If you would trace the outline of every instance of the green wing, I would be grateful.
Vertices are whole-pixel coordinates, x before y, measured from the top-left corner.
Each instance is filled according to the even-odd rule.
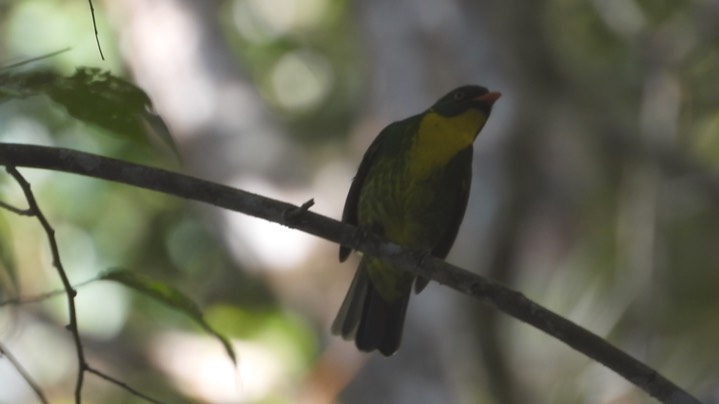
[[[465,213],[469,197],[472,173],[472,164],[473,150],[471,146],[459,153],[453,160],[447,170],[448,177],[459,179],[459,184],[453,182],[450,186],[459,186],[459,191],[455,197],[451,220],[446,230],[442,235],[438,243],[432,250],[432,255],[444,259],[448,254],[453,245],[457,235]],[[447,190],[446,193],[450,194],[457,190]]]
[[[464,217],[469,197],[471,183],[473,150],[471,145],[458,154],[448,166],[444,175],[447,179],[453,179],[445,182],[446,186],[441,192],[449,197],[454,196],[451,211],[451,216],[449,220],[448,225],[435,246],[432,250],[432,255],[443,259],[447,256],[453,245]],[[417,294],[425,288],[429,281],[427,278],[416,277],[414,288]]]
[[[358,226],[358,208],[359,196],[365,180],[371,167],[373,166],[378,156],[385,154],[392,154],[396,152],[395,148],[400,146],[401,142],[401,137],[412,131],[416,124],[420,119],[420,114],[401,121],[395,122],[385,127],[375,139],[365,153],[354,178],[347,196],[341,221],[347,223]],[[340,246],[339,255],[340,262],[343,262],[350,254],[351,248],[344,246]]]

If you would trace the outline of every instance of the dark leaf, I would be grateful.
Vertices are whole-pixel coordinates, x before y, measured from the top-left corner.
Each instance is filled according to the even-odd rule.
[[[228,338],[222,335],[207,323],[202,312],[194,301],[176,289],[166,284],[148,279],[142,276],[125,269],[112,269],[102,275],[99,279],[114,281],[120,283],[160,302],[187,315],[207,332],[215,337],[221,342],[232,362],[236,364],[236,355]]]

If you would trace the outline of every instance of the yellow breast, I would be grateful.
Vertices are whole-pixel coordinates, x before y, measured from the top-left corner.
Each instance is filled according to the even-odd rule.
[[[478,110],[471,108],[461,114],[451,117],[446,117],[431,111],[425,114],[419,126],[418,134],[409,152],[409,168],[412,176],[420,177],[426,177],[437,169],[446,165],[459,152],[472,144],[477,134],[486,123],[487,115]]]

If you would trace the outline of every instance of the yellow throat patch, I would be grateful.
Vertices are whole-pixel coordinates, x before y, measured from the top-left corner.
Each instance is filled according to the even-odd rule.
[[[436,169],[445,165],[459,152],[472,144],[477,134],[487,121],[487,115],[477,109],[471,108],[461,114],[451,117],[442,116],[430,110],[425,115],[420,123],[417,136],[409,152],[410,170],[413,176],[422,177],[427,177]]]

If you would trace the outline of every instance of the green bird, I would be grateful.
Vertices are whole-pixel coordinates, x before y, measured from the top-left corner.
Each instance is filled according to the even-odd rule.
[[[493,105],[501,94],[476,85],[468,85],[457,88],[441,98],[425,112],[391,124],[381,131],[364,155],[350,188],[343,211],[342,220],[404,246],[427,252],[436,257],[445,258],[453,244],[465,212],[470,189],[473,143],[488,119]],[[362,259],[346,296],[332,325],[332,333],[354,341],[359,350],[368,352],[378,350],[386,357],[396,352],[400,344],[406,310],[413,284],[415,292],[419,293],[428,284],[428,279],[420,278],[365,254]],[[339,257],[342,263],[352,251],[348,247],[340,246]]]

